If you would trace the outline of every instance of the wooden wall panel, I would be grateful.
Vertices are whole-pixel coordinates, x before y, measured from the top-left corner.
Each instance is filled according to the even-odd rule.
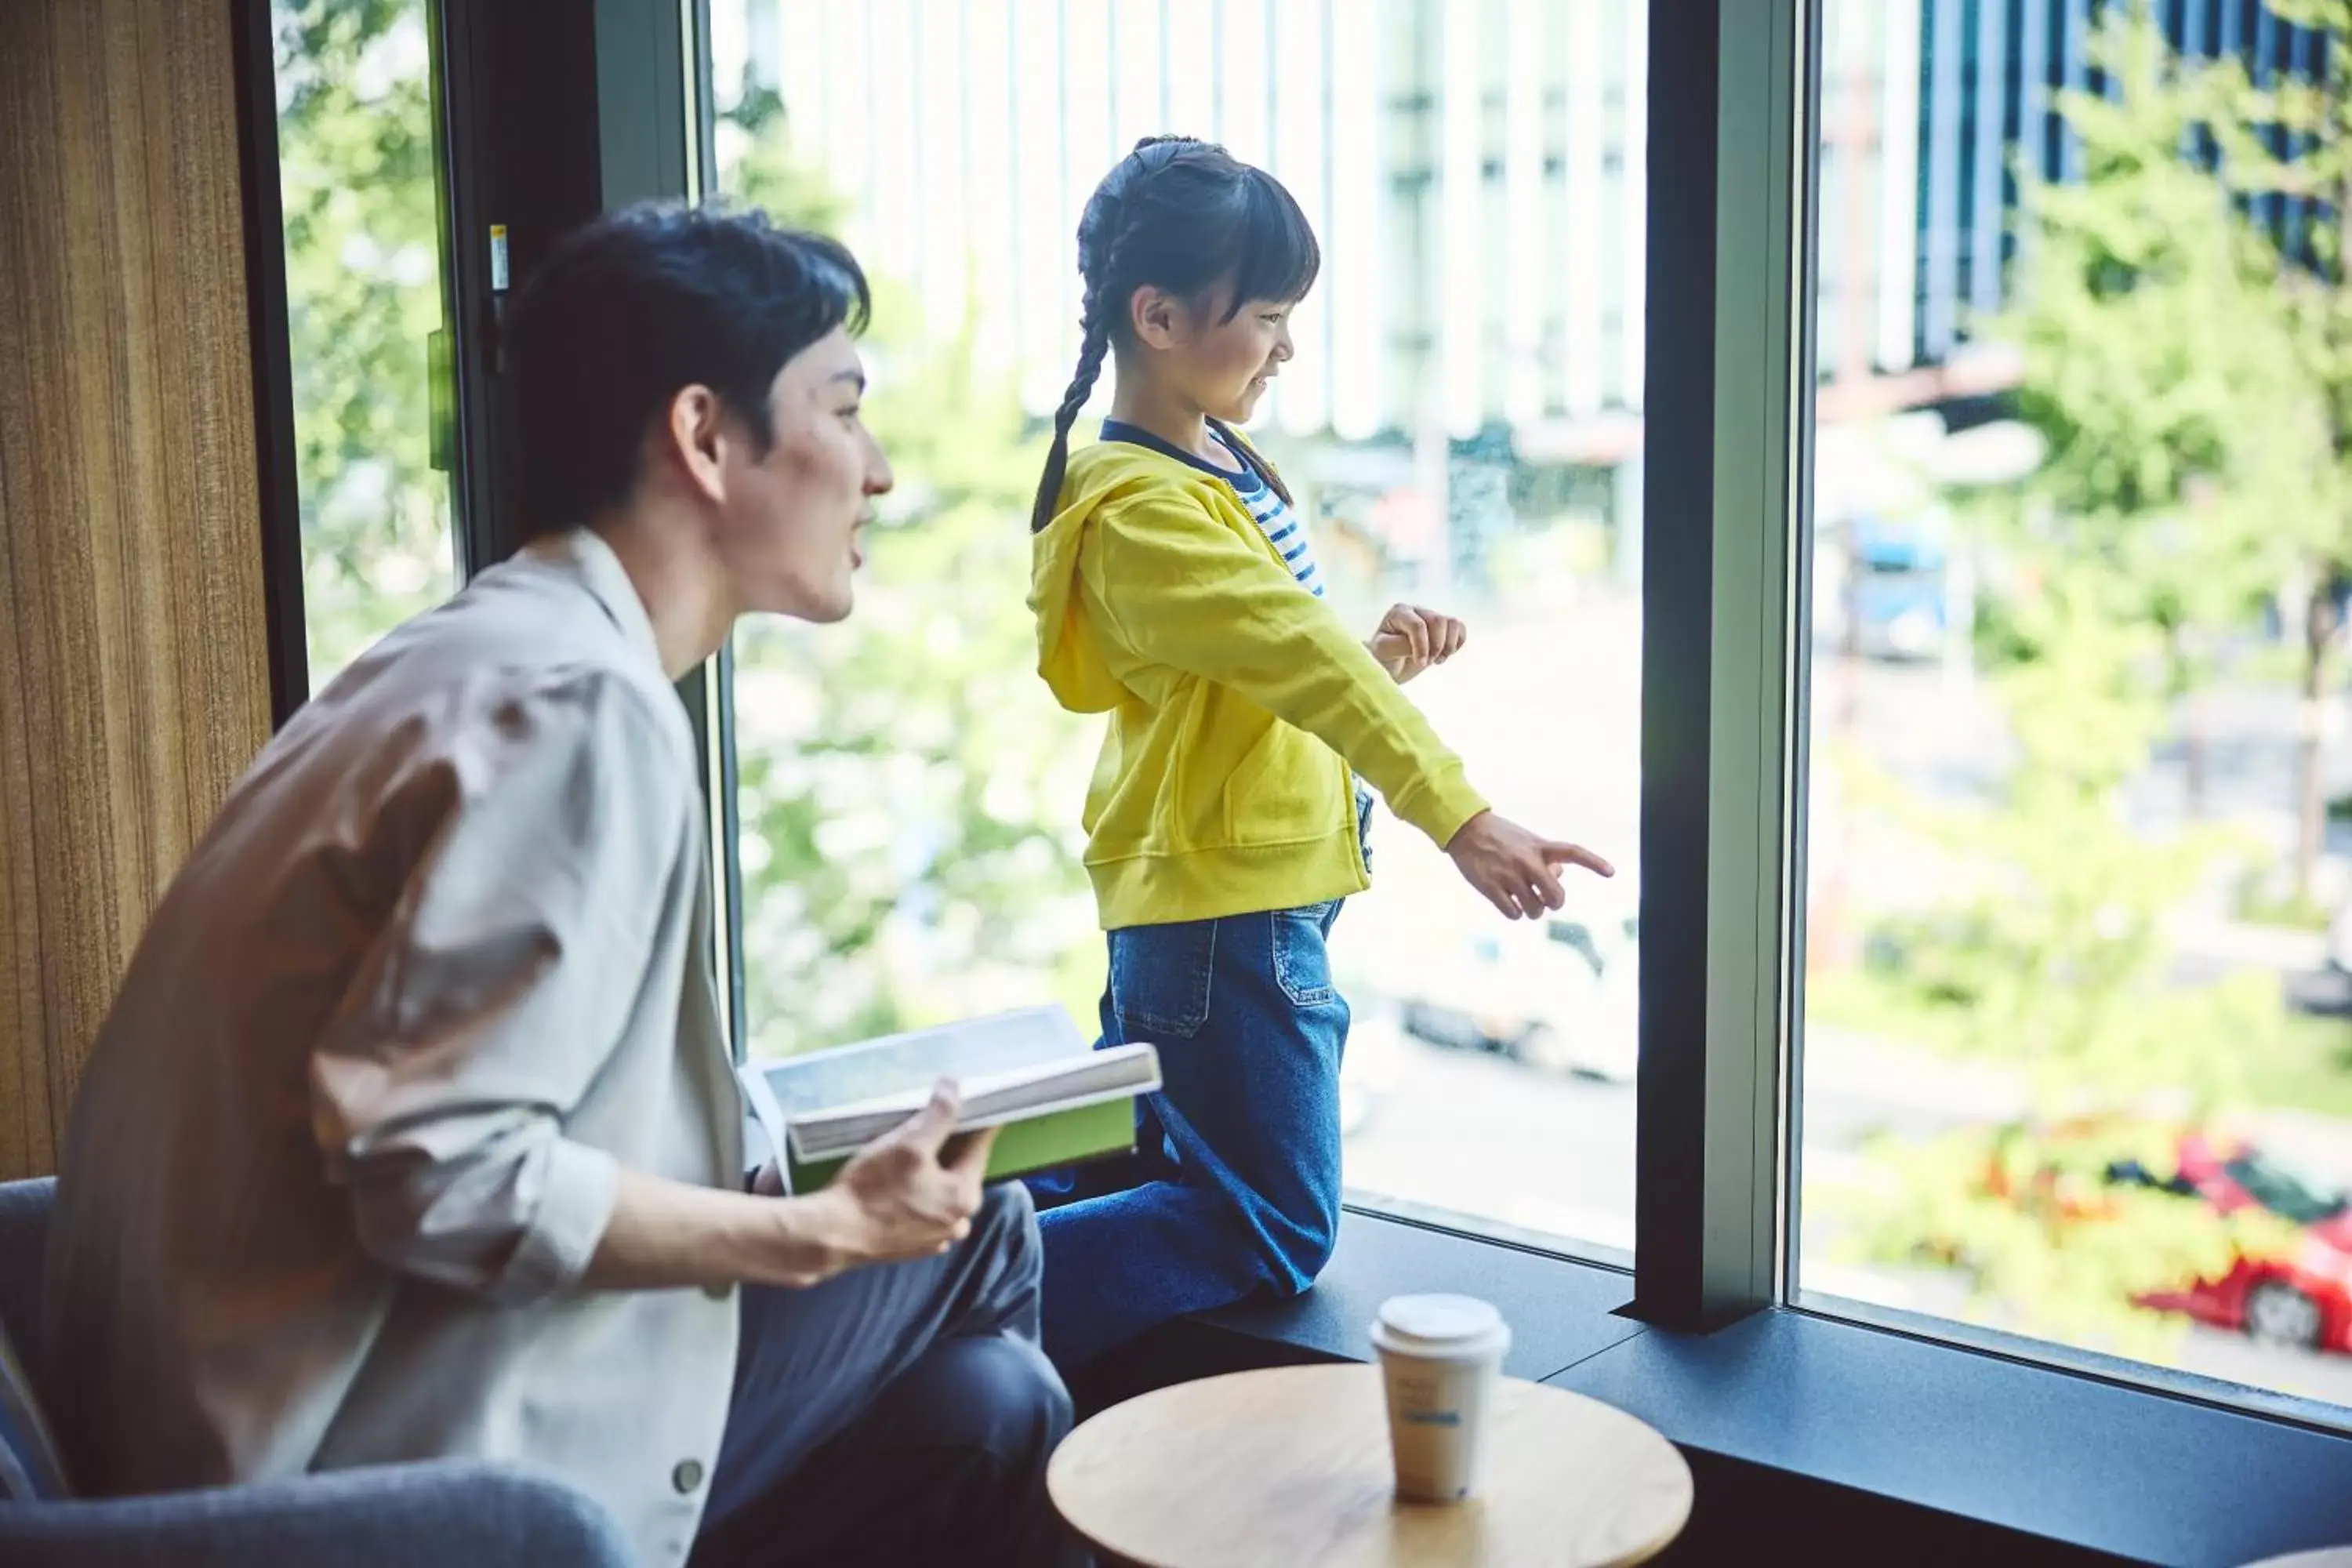
[[[153,900],[229,786],[268,735],[269,700],[231,0],[7,0],[0,5],[0,1179],[51,1169],[79,1068]]]

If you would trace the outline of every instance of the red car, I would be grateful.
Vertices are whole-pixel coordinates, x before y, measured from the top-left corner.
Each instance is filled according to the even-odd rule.
[[[2111,1168],[2109,1178],[2200,1199],[2223,1215],[2258,1206],[2298,1226],[2299,1238],[2289,1250],[2271,1257],[2241,1256],[2226,1276],[2142,1299],[2145,1307],[2184,1313],[2212,1326],[2242,1331],[2258,1342],[2352,1352],[2352,1196],[2320,1186],[2246,1144],[2189,1134],[2178,1142],[2178,1173],[2164,1181],[2135,1164]]]

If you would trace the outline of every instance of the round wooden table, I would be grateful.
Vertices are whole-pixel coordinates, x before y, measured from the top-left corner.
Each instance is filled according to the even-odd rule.
[[[1640,1563],[1664,1550],[1685,1526],[1694,1497],[1686,1462],[1664,1438],[1636,1418],[1581,1395],[1508,1378],[1500,1383],[1483,1488],[1469,1502],[1449,1505],[1408,1504],[1395,1500],[1382,1384],[1376,1366],[1323,1365],[1247,1372],[1165,1388],[1105,1412],[1082,1426],[1061,1446],[1049,1468],[1049,1491],[1064,1520],[1109,1558],[1150,1568],[1292,1568],[1325,1564],[1388,1568],[1442,1564],[1584,1568]]]

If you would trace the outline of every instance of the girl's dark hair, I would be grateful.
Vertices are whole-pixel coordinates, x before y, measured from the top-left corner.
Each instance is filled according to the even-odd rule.
[[[1320,268],[1319,247],[1297,202],[1274,176],[1235,159],[1221,146],[1187,136],[1148,136],[1102,180],[1085,208],[1077,232],[1078,265],[1083,280],[1082,343],[1076,373],[1054,418],[1054,436],[1033,509],[1033,531],[1042,531],[1052,520],[1066,469],[1070,429],[1095,386],[1109,349],[1131,331],[1129,304],[1136,289],[1149,286],[1198,302],[1220,283],[1230,281],[1232,292],[1223,321],[1230,321],[1246,303],[1258,300],[1295,301],[1309,291]],[[1288,500],[1278,479],[1244,447],[1252,466]]]
[[[644,433],[682,386],[706,384],[749,426],[755,449],[763,452],[772,435],[772,384],[785,363],[839,326],[862,331],[872,308],[867,282],[853,254],[830,237],[776,226],[760,211],[646,203],[609,214],[564,237],[518,295],[507,319],[505,352],[515,391],[518,445],[528,503],[500,542],[505,554],[539,535],[573,526],[627,498],[635,484]]]

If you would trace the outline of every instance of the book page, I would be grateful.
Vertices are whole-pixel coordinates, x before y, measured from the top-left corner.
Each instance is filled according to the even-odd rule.
[[[1089,1045],[1064,1009],[1052,1005],[990,1016],[759,1066],[759,1069],[786,1122],[797,1122],[819,1113],[911,1095],[910,1110],[942,1076],[970,1087],[985,1080],[1049,1069],[1055,1064],[1090,1054]]]
[[[1148,1047],[1125,1047],[1073,1057],[1061,1057],[1045,1063],[960,1081],[964,1123],[984,1117],[1024,1110],[1131,1080],[1136,1075],[1131,1064]],[[921,1086],[860,1101],[832,1107],[802,1118],[802,1123],[835,1123],[873,1115],[910,1115],[927,1100],[932,1079]]]
[[[1134,1045],[1058,1058],[1050,1063],[976,1079],[965,1084],[959,1128],[979,1128],[1093,1102],[1156,1090],[1160,1084],[1156,1051],[1149,1046]],[[850,1152],[891,1131],[918,1109],[928,1092],[928,1086],[808,1115],[793,1121],[788,1135],[801,1158],[824,1157]]]

